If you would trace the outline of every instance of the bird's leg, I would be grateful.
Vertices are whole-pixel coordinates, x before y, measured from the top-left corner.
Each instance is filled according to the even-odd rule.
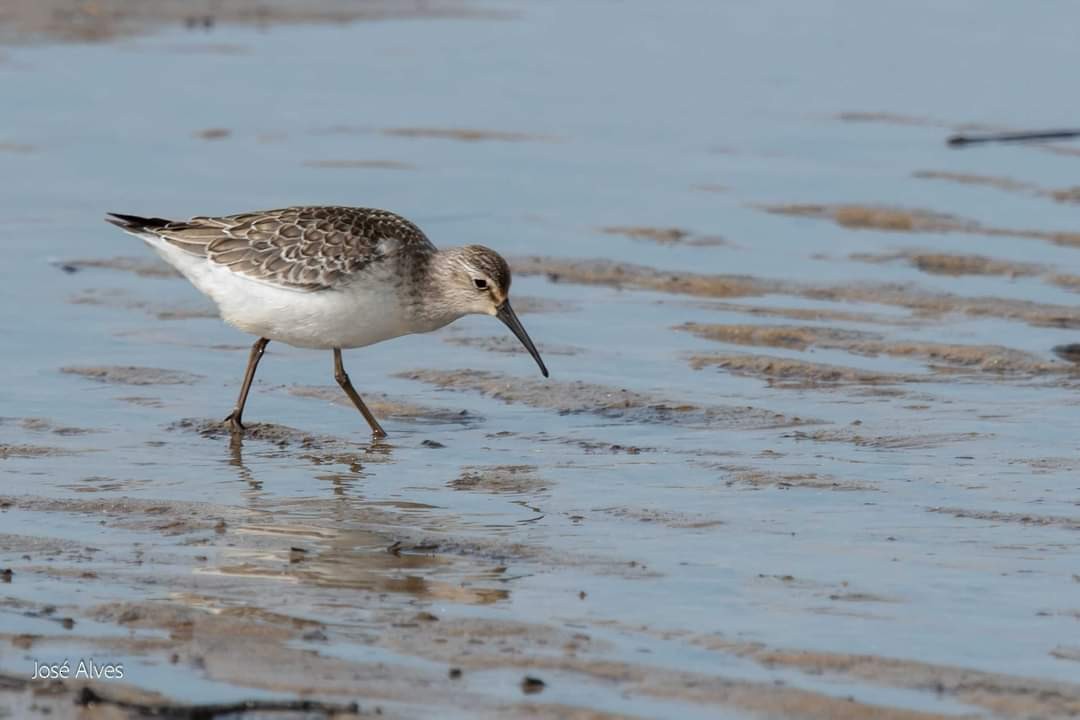
[[[253,345],[250,353],[249,360],[240,393],[235,408],[225,420],[233,434],[241,433],[244,429],[241,419],[251,385],[259,362],[265,351],[266,347],[270,341],[266,338],[259,338]]]
[[[343,366],[341,348],[333,348],[334,360],[334,375],[335,379],[349,397],[368,423],[372,431],[373,437],[377,439],[385,437],[386,433],[355,390]]]

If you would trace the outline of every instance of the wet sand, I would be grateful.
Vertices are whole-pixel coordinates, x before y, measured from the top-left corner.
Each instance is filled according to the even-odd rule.
[[[484,17],[499,17],[495,11],[482,9],[457,0],[317,0],[313,2],[297,3],[290,0],[223,0],[188,2],[177,0],[155,0],[151,2],[132,2],[128,0],[95,0],[91,2],[70,2],[66,0],[10,0],[0,13],[0,40],[9,43],[54,42],[106,42],[169,28],[182,28],[196,32],[209,32],[219,25],[253,26],[260,28],[308,23],[317,24],[341,24],[387,20]]]
[[[1060,124],[1071,108],[1071,10],[1041,14],[996,1],[976,15],[927,6],[804,8],[798,18],[751,4],[730,7],[458,2],[9,3],[0,13],[0,72],[11,95],[0,150],[7,177],[0,236],[11,257],[0,317],[10,351],[0,362],[0,717],[112,720],[145,717],[745,718],[824,719],[1066,718],[1080,716],[1080,598],[1076,418],[1080,269],[1075,144],[947,149],[948,132]],[[330,356],[271,343],[250,396],[242,442],[224,429],[252,340],[222,325],[212,305],[139,243],[100,221],[107,209],[182,217],[303,202],[385,206],[412,216],[439,244],[486,243],[511,257],[514,303],[553,373],[545,380],[501,325],[484,317],[344,355],[351,377],[391,436],[376,444],[332,378]],[[31,679],[36,662],[123,666],[123,678]]]

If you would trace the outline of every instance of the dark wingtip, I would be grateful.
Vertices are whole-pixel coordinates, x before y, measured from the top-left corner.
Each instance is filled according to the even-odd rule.
[[[108,212],[105,219],[108,222],[124,229],[133,231],[153,229],[162,227],[171,221],[161,218],[150,218],[120,213]]]

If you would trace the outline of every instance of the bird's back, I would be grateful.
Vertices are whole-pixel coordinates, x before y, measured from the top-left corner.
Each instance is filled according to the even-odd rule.
[[[315,291],[341,288],[379,263],[403,255],[424,259],[436,250],[417,225],[394,213],[379,209],[330,206],[306,206],[251,212],[215,217],[199,217],[178,221],[112,213],[107,220],[136,235],[159,239],[189,255],[200,257],[249,279],[292,290]]]

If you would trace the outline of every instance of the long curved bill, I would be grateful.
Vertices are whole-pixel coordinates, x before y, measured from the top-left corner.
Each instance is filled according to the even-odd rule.
[[[508,299],[496,308],[496,317],[509,327],[513,333],[525,347],[537,363],[544,377],[549,377],[549,373],[539,353],[512,308]]]

